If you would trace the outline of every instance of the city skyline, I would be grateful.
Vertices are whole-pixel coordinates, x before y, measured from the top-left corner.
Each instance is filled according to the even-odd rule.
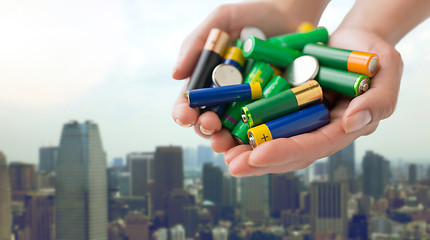
[[[179,93],[182,82],[172,80],[170,76],[180,46],[186,35],[190,32],[219,4],[238,1],[197,2],[189,1],[176,2],[172,1],[137,3],[126,3],[119,0],[112,1],[108,4],[99,2],[89,3],[83,2],[47,4],[41,0],[18,8],[13,2],[2,3],[0,27],[7,37],[0,39],[0,51],[5,57],[0,62],[6,69],[0,73],[0,82],[6,90],[0,97],[0,116],[2,120],[0,146],[8,155],[9,161],[20,161],[37,163],[37,152],[41,146],[57,146],[62,124],[72,119],[97,121],[101,128],[108,161],[134,151],[144,152],[149,151],[160,145],[182,145],[188,147],[202,145],[210,145],[208,141],[196,135],[193,130],[179,127],[171,119],[170,114],[175,98]],[[430,21],[426,20],[396,46],[402,55],[405,63],[404,74],[397,109],[392,117],[381,122],[376,132],[368,136],[359,138],[356,143],[356,158],[360,160],[368,149],[381,153],[389,160],[424,163],[430,159],[426,151],[430,144],[430,114],[426,105],[426,98],[430,93],[424,69],[430,64],[430,52],[426,42],[430,41],[429,27]],[[354,1],[335,0],[330,3],[319,24],[327,27],[331,34]],[[178,7],[185,12],[177,12]]]

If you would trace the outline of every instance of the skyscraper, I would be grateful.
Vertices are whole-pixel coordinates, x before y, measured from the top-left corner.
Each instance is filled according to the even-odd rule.
[[[221,168],[215,166],[211,163],[204,163],[203,168],[203,180],[202,178],[203,186],[203,200],[208,200],[214,203],[215,207],[215,216],[212,216],[216,219],[218,218],[222,206],[223,194],[223,173]]]
[[[155,176],[154,187],[153,205],[155,211],[165,211],[166,201],[167,197],[172,190],[176,188],[183,189],[183,169],[182,148],[180,147],[168,146],[170,147],[157,147],[155,152],[154,167]]]
[[[351,143],[351,144],[347,146],[343,149],[337,152],[330,156],[329,155],[328,164],[328,171],[329,179],[330,181],[341,180],[347,180],[345,179],[335,179],[335,174],[337,169],[340,168],[344,168],[346,171],[347,175],[347,179],[354,179],[355,177],[355,151],[354,142]]]
[[[271,201],[270,205],[271,209],[271,214],[273,217],[280,218],[282,210],[292,210],[300,208],[300,194],[299,185],[300,183],[298,177],[295,176],[293,172],[292,173],[280,174],[271,174],[271,182],[272,180],[271,189]]]
[[[411,164],[409,165],[408,174],[408,180],[409,184],[411,184],[412,185],[417,183],[417,165],[415,164]]]
[[[241,195],[241,214],[242,220],[247,221],[253,221],[257,225],[263,224],[265,220],[269,217],[269,175],[265,175],[259,176],[245,177],[241,179],[241,184],[242,188]]]
[[[27,193],[24,200],[26,224],[30,230],[30,240],[37,240],[41,239],[46,240],[55,240],[55,216],[54,191],[50,192],[35,192]]]
[[[12,216],[11,211],[12,207],[11,202],[11,194],[9,174],[7,165],[6,156],[0,150],[0,240],[11,240]]]
[[[149,220],[144,214],[137,212],[129,212],[125,218],[126,228],[126,235],[128,240],[149,240]]]
[[[147,183],[153,173],[152,166],[153,168],[154,153],[141,152],[143,153],[131,153],[127,155],[127,161],[130,167],[131,181],[131,192],[132,196],[145,196],[147,192]]]
[[[9,164],[9,173],[11,185],[11,188],[12,192],[17,191],[29,191],[36,190],[36,186],[37,184],[36,177],[35,166],[36,165],[27,163],[19,162],[14,162]]]
[[[39,171],[43,171],[46,173],[50,173],[55,171],[55,167],[57,163],[58,159],[58,147],[42,147],[40,148],[39,149]]]
[[[347,217],[347,201],[348,187],[346,182],[333,182],[329,183],[317,182],[313,182],[310,189],[311,201],[311,212],[310,216],[311,224],[311,230],[313,235],[333,233],[340,235],[341,239],[346,239],[348,226]]]
[[[195,200],[194,199],[193,195],[192,195],[185,190],[181,189],[173,189],[170,193],[167,198],[166,214],[167,218],[167,225],[169,228],[173,227],[178,224],[180,224],[184,225],[185,221],[184,216],[184,207],[194,205]]]
[[[107,224],[108,220],[107,211],[107,186],[106,163],[106,155],[103,149],[102,143],[98,126],[94,122],[87,121],[83,124],[73,121],[63,126],[58,155],[57,175],[56,184],[56,240],[62,240],[81,239],[85,240],[100,239],[107,239]]]
[[[372,196],[376,200],[382,197],[384,190],[388,183],[389,179],[389,173],[390,169],[389,166],[389,162],[379,155],[371,151],[367,151],[363,159],[362,165],[363,171],[363,192],[365,195]]]
[[[213,151],[210,146],[199,145],[197,148],[197,163],[200,170],[204,163],[209,163],[213,161],[213,155],[214,155]]]

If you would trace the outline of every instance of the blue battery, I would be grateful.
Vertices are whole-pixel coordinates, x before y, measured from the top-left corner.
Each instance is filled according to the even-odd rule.
[[[253,100],[258,99],[262,97],[262,90],[261,85],[258,81],[254,83],[239,84],[212,88],[194,89],[189,91],[188,98],[190,107],[212,106],[227,103],[236,102],[234,101]]]
[[[248,130],[248,135],[250,144],[254,148],[266,141],[279,138],[286,138],[305,133],[312,131],[327,124],[330,120],[329,111],[323,104],[316,104],[293,113],[284,116],[252,128]]]

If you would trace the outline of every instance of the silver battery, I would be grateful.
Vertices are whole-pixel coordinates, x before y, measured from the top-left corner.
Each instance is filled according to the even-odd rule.
[[[248,26],[244,28],[243,28],[240,34],[240,39],[244,41],[251,36],[254,36],[261,40],[265,40],[267,39],[265,34],[262,30],[257,27],[253,26]]]
[[[221,86],[226,86],[230,85],[241,84],[243,80],[243,78],[241,72],[235,67],[231,65],[227,64],[220,64],[213,70],[212,74],[212,78],[214,85],[218,87]]]

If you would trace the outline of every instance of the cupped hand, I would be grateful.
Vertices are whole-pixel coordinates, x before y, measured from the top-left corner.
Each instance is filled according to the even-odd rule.
[[[380,61],[380,67],[378,72],[371,80],[371,87],[367,92],[353,99],[343,96],[339,96],[330,112],[330,123],[312,132],[288,138],[277,139],[263,143],[253,150],[248,146],[237,146],[226,150],[225,161],[229,166],[231,174],[237,176],[249,176],[292,171],[307,167],[316,160],[329,156],[345,147],[359,137],[373,133],[376,129],[380,121],[390,116],[393,112],[396,106],[403,66],[402,60],[398,52],[389,44],[375,34],[357,29],[340,30],[331,35],[329,45],[342,48],[377,53]],[[228,138],[214,138],[212,144],[215,148]]]
[[[312,132],[288,138],[281,138],[263,143],[253,150],[249,145],[237,145],[229,131],[222,128],[221,122],[215,113],[209,112],[200,115],[197,109],[190,108],[186,99],[181,91],[173,109],[172,116],[177,123],[183,126],[194,126],[196,132],[202,136],[210,137],[213,150],[217,152],[225,152],[225,161],[229,166],[230,173],[235,176],[251,176],[292,171],[307,167],[316,160],[330,155],[345,147],[359,137],[373,133],[381,120],[390,116],[395,109],[403,66],[399,53],[389,44],[375,34],[357,29],[341,29],[332,34],[329,45],[336,47],[377,53],[380,61],[380,67],[378,72],[371,80],[371,88],[364,94],[353,99],[343,96],[339,96],[330,112],[331,118],[329,124]],[[189,35],[183,44],[178,62],[173,74],[174,79],[181,79],[189,77],[202,49],[208,33],[211,28],[218,27],[228,32],[233,38],[238,37],[241,29],[246,26],[251,25],[257,26],[264,30],[269,36],[284,33],[289,31],[288,26],[284,25],[283,13],[276,11],[269,5],[265,5],[265,9],[261,9],[261,3],[256,6],[248,3],[239,8],[248,7],[247,11],[255,11],[256,18],[249,18],[245,20],[238,14],[237,5],[231,5],[220,7],[201,24],[194,32]],[[267,23],[267,16],[274,16]],[[252,21],[258,19],[264,21]]]

